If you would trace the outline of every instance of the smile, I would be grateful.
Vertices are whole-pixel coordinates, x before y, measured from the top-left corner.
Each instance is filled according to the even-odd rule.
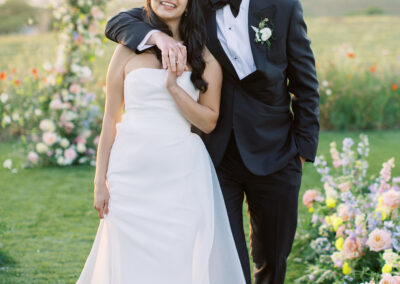
[[[165,1],[161,1],[160,4],[167,7],[171,8],[175,8],[178,7],[174,4],[170,2]]]

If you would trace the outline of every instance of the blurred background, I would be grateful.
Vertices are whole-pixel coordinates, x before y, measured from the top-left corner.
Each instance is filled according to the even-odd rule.
[[[104,105],[104,90],[106,70],[116,44],[104,39],[104,24],[110,17],[123,10],[143,5],[143,1],[97,1],[101,11],[91,9],[90,5],[85,8],[74,8],[77,15],[73,20],[85,26],[93,18],[98,20],[98,26],[91,26],[86,29],[95,29],[89,43],[97,44],[95,55],[91,53],[80,44],[79,28],[68,26],[64,8],[59,1],[45,0],[0,0],[0,162],[4,165],[0,170],[0,283],[75,283],[90,249],[98,224],[97,214],[92,206],[93,190],[92,182],[94,176],[93,157]],[[318,153],[329,158],[331,141],[335,141],[340,149],[343,138],[349,137],[357,141],[361,132],[369,136],[370,149],[368,174],[378,174],[383,163],[393,156],[399,162],[400,122],[400,39],[399,35],[400,17],[400,0],[302,0],[309,35],[315,55],[320,86],[321,104],[320,120],[322,129]],[[64,95],[62,89],[72,94],[80,95],[91,102],[70,110],[77,112],[86,109],[91,113],[96,110],[94,118],[86,120],[89,115],[85,112],[86,129],[90,134],[77,134],[73,137],[67,126],[62,130],[58,129],[61,124],[48,122],[43,123],[44,115],[49,113]],[[69,163],[54,151],[41,151],[37,145],[40,130],[56,128],[58,132],[67,137],[68,145],[74,145],[77,153]],[[288,284],[304,274],[305,267],[301,260],[299,249],[295,245],[288,267]],[[321,187],[320,177],[311,164],[307,164],[304,170],[302,193],[307,189]],[[76,58],[85,62],[90,70],[90,80],[79,81],[79,86],[72,84],[78,76],[78,71],[71,75],[70,68]],[[306,206],[299,204],[300,220],[308,214]],[[68,36],[73,37],[75,48],[62,43]],[[59,60],[68,66],[66,70],[56,71]],[[19,167],[25,162],[27,149],[29,153],[29,166]],[[392,175],[400,175],[400,170],[394,167]],[[77,57],[59,56],[63,52]],[[41,164],[37,161],[45,156],[47,160]],[[244,220],[248,229],[247,215]],[[79,49],[81,56],[74,53]],[[69,102],[76,102],[76,97]]]

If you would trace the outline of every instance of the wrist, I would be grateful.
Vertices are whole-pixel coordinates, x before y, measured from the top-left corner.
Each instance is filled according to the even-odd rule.
[[[162,32],[160,31],[155,31],[150,37],[147,42],[148,45],[157,45],[158,40],[159,40],[162,35]]]
[[[99,179],[96,178],[94,181],[94,185],[97,186],[102,186],[106,185],[106,180],[105,178]]]
[[[173,94],[177,93],[180,87],[179,86],[176,82],[172,83],[169,83],[166,88],[167,88],[168,91]]]

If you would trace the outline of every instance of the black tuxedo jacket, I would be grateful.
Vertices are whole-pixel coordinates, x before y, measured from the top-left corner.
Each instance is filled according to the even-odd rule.
[[[247,168],[255,175],[266,175],[277,171],[285,166],[291,158],[299,154],[309,161],[314,161],[318,142],[319,126],[319,98],[314,56],[310,46],[310,41],[307,37],[307,28],[303,18],[302,6],[298,0],[250,0],[249,15],[249,29],[252,51],[257,70],[245,78],[240,80],[233,66],[224,51],[217,37],[216,11],[209,7],[204,7],[207,26],[208,38],[207,47],[221,64],[224,74],[221,101],[220,116],[215,130],[207,135],[203,135],[203,139],[216,167],[221,162],[233,128],[241,156]],[[139,54],[137,47],[148,32],[154,28],[143,21],[143,8],[136,8],[126,12],[122,12],[109,20],[106,27],[106,37],[112,40],[123,44]],[[254,42],[255,33],[250,26],[257,26],[266,16],[274,26],[270,49],[264,44]]]

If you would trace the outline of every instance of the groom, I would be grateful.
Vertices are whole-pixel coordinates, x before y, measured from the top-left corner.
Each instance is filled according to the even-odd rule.
[[[247,283],[251,283],[250,266],[243,225],[242,207],[245,196],[247,201],[251,227],[250,238],[251,253],[255,264],[254,275],[256,284],[273,284],[284,283],[287,258],[291,250],[297,225],[297,205],[304,161],[313,162],[316,154],[319,130],[319,97],[314,58],[307,35],[307,30],[299,0],[203,0],[206,4],[204,8],[208,34],[208,48],[221,64],[224,74],[221,102],[220,116],[215,130],[203,138],[217,171],[227,209],[231,227]],[[181,74],[186,63],[185,48],[167,35],[154,29],[143,21],[142,8],[137,8],[119,14],[108,21],[105,35],[113,41],[121,43],[138,53],[155,44],[162,52],[164,67],[169,66]],[[178,0],[169,0],[165,1],[173,4]]]

